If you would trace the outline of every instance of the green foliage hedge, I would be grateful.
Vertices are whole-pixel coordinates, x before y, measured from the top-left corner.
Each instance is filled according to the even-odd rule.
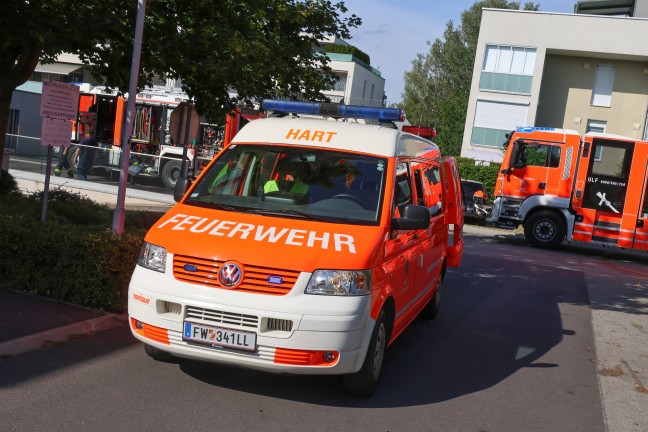
[[[325,52],[345,54],[350,54],[370,66],[370,56],[366,53],[354,46],[333,44],[329,44],[324,48]]]
[[[78,194],[56,189],[49,192],[46,222],[41,224],[42,198],[39,193],[23,195],[14,188],[1,189],[0,198],[0,280],[0,288],[20,290],[96,309],[119,313],[126,310],[128,285],[147,229],[162,215],[156,212],[128,211],[126,217],[124,234],[115,238],[110,230],[113,210]],[[9,175],[3,171],[0,182],[4,184]]]

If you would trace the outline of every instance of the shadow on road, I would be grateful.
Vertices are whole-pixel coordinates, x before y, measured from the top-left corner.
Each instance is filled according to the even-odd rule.
[[[344,394],[340,377],[281,376],[191,361],[179,360],[179,368],[189,375],[212,385],[279,398],[329,406],[380,408],[411,406],[441,402],[489,388],[503,381],[522,368],[554,368],[560,365],[542,360],[543,355],[567,337],[582,337],[591,344],[591,331],[577,331],[563,327],[559,304],[576,305],[587,315],[588,300],[584,281],[572,272],[527,264],[512,268],[496,258],[486,258],[467,255],[462,266],[462,271],[449,273],[446,279],[442,311],[435,322],[416,321],[388,350],[380,388],[372,398],[366,399]],[[595,373],[592,367],[591,375],[596,389]],[[583,360],[586,370],[588,361]],[[568,278],[569,286],[563,284]]]

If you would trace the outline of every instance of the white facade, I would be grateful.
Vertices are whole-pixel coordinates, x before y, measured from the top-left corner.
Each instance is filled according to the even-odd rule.
[[[586,133],[589,125],[607,124],[606,132],[641,138],[645,135],[648,104],[648,19],[594,15],[581,15],[511,10],[484,9],[482,18],[462,146],[462,156],[485,161],[501,161],[505,134],[520,126],[541,126],[573,129]]]

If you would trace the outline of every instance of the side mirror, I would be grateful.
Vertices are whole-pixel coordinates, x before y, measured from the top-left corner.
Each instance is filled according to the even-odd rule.
[[[391,227],[394,230],[414,230],[425,229],[429,227],[431,214],[427,207],[410,204],[405,206],[402,217],[398,218],[392,220]]]
[[[174,188],[174,199],[177,203],[182,199],[184,195],[192,184],[192,180],[187,177],[180,177],[177,181]]]

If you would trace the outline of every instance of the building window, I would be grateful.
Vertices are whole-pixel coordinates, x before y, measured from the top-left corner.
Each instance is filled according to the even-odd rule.
[[[480,90],[489,90],[525,94],[530,94],[536,59],[536,48],[517,47],[500,45],[487,45],[485,55],[479,86]]]
[[[590,132],[601,133],[605,133],[606,127],[606,122],[604,121],[592,120],[588,120],[586,129],[586,133]],[[600,161],[602,153],[602,146],[596,146],[594,155],[595,161]]]
[[[506,139],[506,134],[519,127],[527,125],[527,119],[528,105],[516,104],[503,102],[487,101],[478,100],[477,103],[471,138],[471,145],[485,146],[496,148],[501,148]]]
[[[363,86],[362,97],[363,99],[366,98],[367,86],[368,83],[365,79]]]
[[[615,74],[615,67],[607,65],[597,65],[595,73],[594,85],[592,91],[592,96],[591,105],[605,107],[610,107]]]

